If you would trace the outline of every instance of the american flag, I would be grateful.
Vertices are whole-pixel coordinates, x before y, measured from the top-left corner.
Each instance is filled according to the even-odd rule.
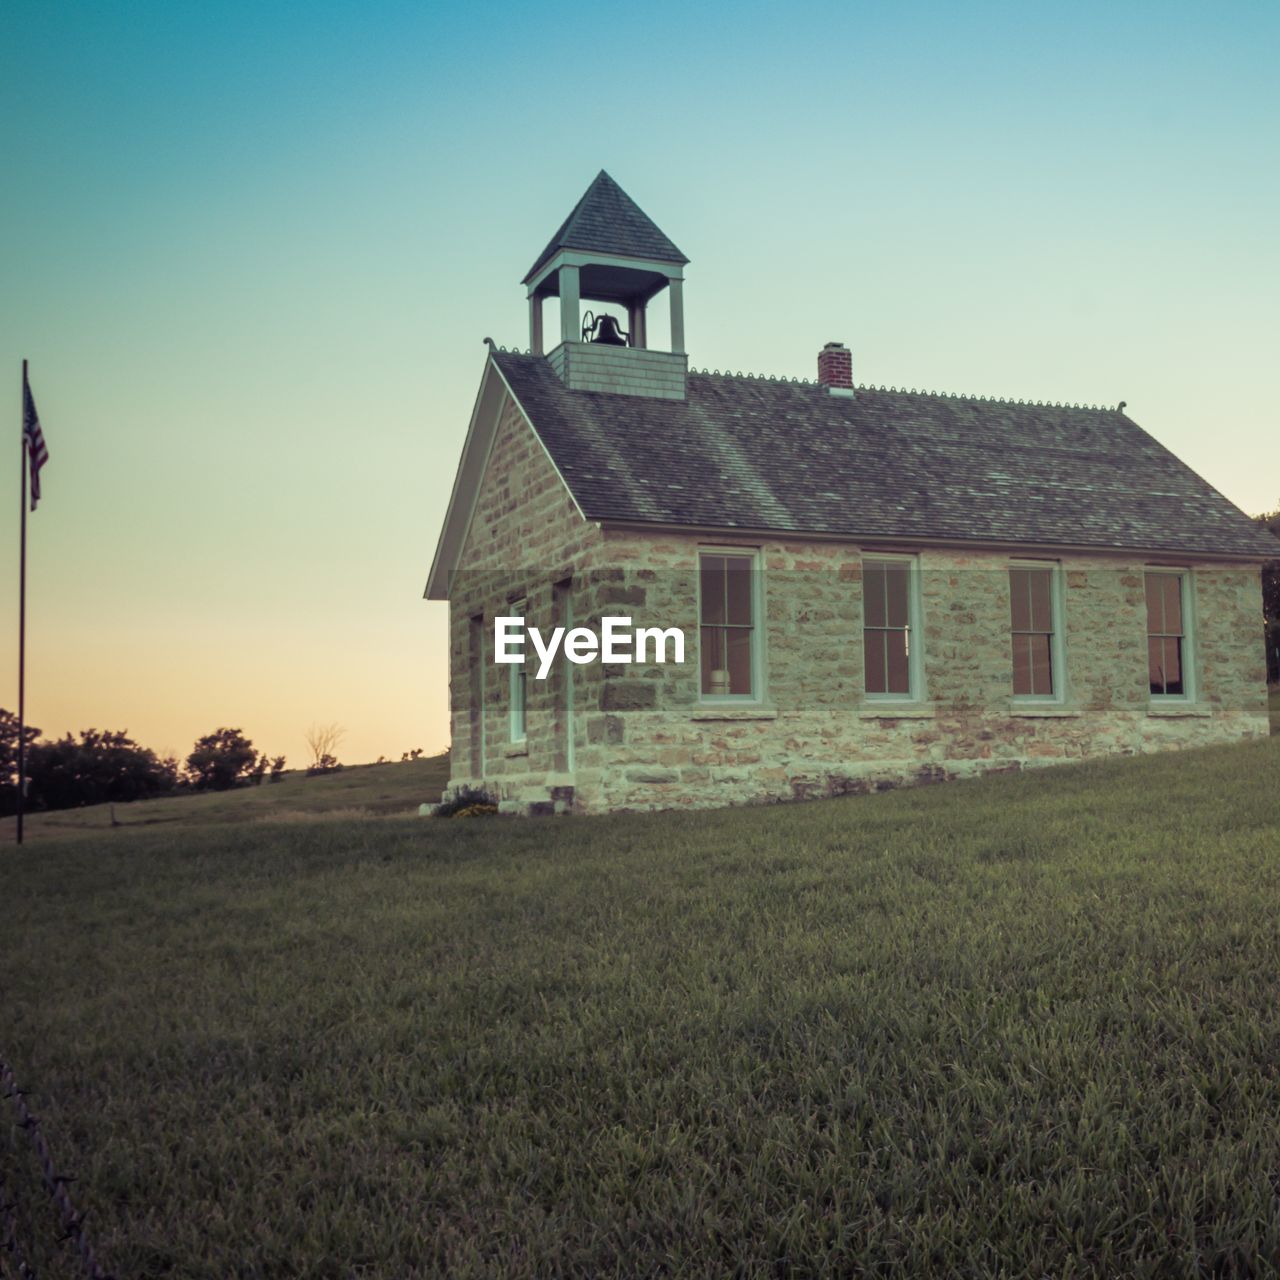
[[[27,379],[24,362],[23,381],[23,430],[26,441],[30,472],[30,496],[31,510],[35,511],[40,495],[39,472],[47,461],[49,456],[31,391]]]

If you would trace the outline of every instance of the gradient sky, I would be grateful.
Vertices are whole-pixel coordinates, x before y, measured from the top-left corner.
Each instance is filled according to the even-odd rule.
[[[695,365],[810,377],[824,340],[849,343],[859,381],[1007,396],[1116,403],[1247,512],[1280,507],[1278,394],[1280,5],[1258,4],[687,4],[115,3],[18,2],[8,6],[0,62],[0,123],[6,178],[0,209],[0,366],[11,379],[12,501],[0,504],[4,543],[0,705],[16,707],[17,497],[20,359],[26,355],[51,457],[30,531],[28,719],[49,734],[108,727],[185,755],[197,735],[228,724],[298,765],[312,721],[346,725],[340,756],[351,763],[447,743],[446,606],[420,599],[483,362],[482,338],[527,345],[523,272],[602,166],[687,253],[686,330]]]

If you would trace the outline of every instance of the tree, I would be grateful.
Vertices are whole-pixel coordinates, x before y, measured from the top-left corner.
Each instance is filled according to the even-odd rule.
[[[16,812],[18,737],[18,715],[0,707],[0,815],[8,815]],[[40,734],[39,729],[26,725],[22,734],[27,752]],[[30,777],[29,767],[26,775]]]
[[[1264,563],[1262,571],[1263,607],[1266,624],[1267,667],[1268,681],[1280,683],[1280,558]],[[1280,508],[1274,512],[1260,515],[1254,518],[1258,524],[1280,539]]]
[[[272,759],[270,763],[270,782],[275,783],[279,781],[285,770],[286,758],[283,754]]]
[[[309,766],[306,771],[308,776],[339,770],[343,768],[340,762],[332,755],[326,753],[322,755]]]
[[[59,740],[37,742],[31,747],[28,771],[32,807],[60,809],[111,802],[126,802],[153,797],[174,789],[176,774],[149,749],[139,746],[125,732],[82,730],[78,740],[69,733]]]
[[[308,773],[324,772],[340,767],[336,755],[337,746],[345,734],[344,726],[334,723],[322,725],[312,725],[304,736],[312,755],[312,762],[308,769]]]
[[[183,766],[177,750],[171,747],[165,747],[158,754],[161,771],[168,780],[167,790],[175,790],[185,785],[186,780],[183,774]]]
[[[238,728],[219,728],[215,732],[198,739],[186,763],[188,778],[192,787],[197,790],[227,790],[246,780],[254,764],[257,754],[253,745]]]

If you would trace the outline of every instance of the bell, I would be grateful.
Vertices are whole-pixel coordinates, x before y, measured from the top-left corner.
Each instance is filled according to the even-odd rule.
[[[594,343],[626,347],[627,339],[620,330],[617,320],[613,316],[606,313],[596,318],[594,335],[591,339]]]

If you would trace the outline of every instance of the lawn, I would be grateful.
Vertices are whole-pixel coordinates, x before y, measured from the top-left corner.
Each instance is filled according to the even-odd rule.
[[[25,1084],[106,1266],[120,1276],[531,1276],[535,1275],[1232,1276],[1275,1274],[1280,1224],[1280,737],[1268,741],[812,804],[710,813],[537,820],[356,819],[132,827],[39,842],[4,857],[0,1049]],[[31,1195],[34,1167],[23,1132],[0,1127],[0,1168],[42,1275],[64,1273],[48,1205]]]

